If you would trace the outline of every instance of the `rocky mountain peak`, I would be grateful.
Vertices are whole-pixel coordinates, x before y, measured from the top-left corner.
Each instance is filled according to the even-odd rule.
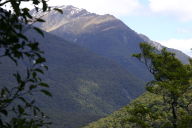
[[[32,15],[38,18],[38,17],[42,17],[47,22],[42,24],[40,23],[34,24],[37,26],[48,32],[50,32],[54,31],[58,29],[61,29],[61,31],[66,30],[70,30],[67,32],[70,32],[78,34],[78,33],[90,31],[91,28],[92,30],[92,26],[97,25],[103,23],[107,23],[105,22],[117,20],[114,16],[108,14],[104,15],[100,15],[93,13],[88,12],[87,10],[78,8],[71,5],[63,5],[61,6],[55,6],[52,8],[57,8],[62,10],[63,12],[63,14],[62,15],[55,11],[53,11],[46,13],[42,13],[42,11],[40,11],[36,13],[35,10],[33,10],[31,11]]]
[[[87,11],[88,10],[78,8],[71,5],[65,5],[61,6],[55,6],[55,8],[58,8],[62,10],[65,16],[66,14],[68,17],[72,17],[83,16],[92,14],[94,14]]]
[[[156,42],[151,40],[145,35],[139,34],[130,28],[124,23],[113,16],[108,14],[104,15],[100,15],[86,11],[85,9],[80,9],[70,5],[65,6],[56,6],[55,8],[63,9],[63,15],[62,15],[55,11],[50,12],[42,18],[46,20],[45,23],[36,24],[37,26],[46,31],[56,35],[60,37],[70,41],[75,42],[82,46],[92,50],[98,54],[106,56],[111,56],[114,60],[114,55],[119,62],[120,59],[124,65],[125,57],[130,57],[133,53],[137,53],[139,50],[139,46],[140,42],[147,42],[155,47],[159,50],[165,47]],[[188,62],[188,56],[182,54],[176,50],[170,49],[169,51],[175,52],[178,58],[182,58],[183,62]],[[130,70],[134,68],[129,68]],[[131,62],[132,60],[131,61],[125,63]],[[132,71],[135,72],[137,71]]]
[[[87,10],[78,8],[71,5],[63,5],[61,6],[51,6],[51,8],[57,8],[62,10],[64,14],[63,15],[64,17],[69,18],[80,17],[90,15],[96,15],[96,14],[88,12]],[[40,10],[37,12],[36,13],[35,9],[31,10],[32,17],[33,16],[38,17],[49,15],[49,16],[52,15],[59,15],[58,12],[57,12],[53,10],[52,11],[47,13],[48,12],[43,13],[42,10]]]

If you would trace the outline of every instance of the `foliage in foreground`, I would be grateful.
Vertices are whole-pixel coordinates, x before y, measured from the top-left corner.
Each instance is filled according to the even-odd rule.
[[[133,109],[135,104],[140,103],[145,104],[153,102],[158,100],[158,97],[156,97],[153,95],[149,93],[146,93],[136,99],[130,104],[128,106],[124,107],[110,115],[95,122],[91,123],[83,128],[132,128],[133,123],[128,122],[128,120],[131,116],[129,110],[132,110]],[[151,98],[152,97],[154,98]]]
[[[136,100],[128,106],[106,118],[102,119],[95,123],[93,123],[86,127],[87,128],[91,127],[94,128],[113,128],[117,127],[122,128],[160,128],[158,127],[165,128],[191,128],[192,126],[192,65],[192,61],[190,58],[189,61],[190,63],[186,65],[181,63],[175,56],[174,54],[166,51],[166,49],[162,49],[161,51],[158,51],[153,47],[142,42],[140,46],[141,50],[141,53],[133,55],[137,58],[143,63],[145,64],[148,69],[154,76],[154,80],[147,83],[147,93]]]
[[[46,121],[47,117],[45,115],[35,103],[35,100],[33,96],[36,92],[40,92],[46,95],[51,96],[50,92],[45,88],[50,87],[45,83],[44,83],[40,77],[48,67],[43,64],[46,60],[43,56],[43,51],[40,50],[38,41],[32,40],[29,39],[26,34],[26,31],[30,30],[34,30],[40,35],[44,36],[43,32],[39,28],[29,25],[35,22],[45,22],[42,19],[33,17],[29,12],[29,8],[26,7],[22,8],[21,4],[25,2],[31,3],[34,7],[37,12],[40,8],[44,12],[49,10],[46,0],[0,0],[0,55],[1,61],[4,60],[10,59],[9,64],[15,65],[15,72],[11,72],[14,79],[14,85],[4,85],[1,81],[0,90],[0,128],[31,128],[48,127],[50,123]],[[12,6],[7,10],[3,9],[10,5]],[[12,77],[6,79],[12,80]]]

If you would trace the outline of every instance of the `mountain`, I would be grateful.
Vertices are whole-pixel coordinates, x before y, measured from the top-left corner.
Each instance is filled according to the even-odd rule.
[[[131,57],[133,53],[139,52],[139,43],[145,41],[140,35],[129,28],[121,21],[110,15],[99,15],[92,13],[90,13],[83,9],[79,9],[72,6],[61,6],[60,8],[64,11],[64,15],[57,14],[56,12],[44,13],[41,12],[37,13],[30,12],[36,17],[43,16],[48,21],[44,24],[35,24],[50,33],[45,33],[45,38],[40,37],[33,32],[27,32],[30,38],[41,42],[41,47],[44,52],[47,59],[47,65],[49,66],[49,70],[44,77],[44,80],[51,86],[49,90],[53,93],[53,98],[49,98],[39,95],[35,95],[38,99],[37,103],[51,118],[53,122],[52,128],[61,128],[65,127],[70,128],[75,128],[83,126],[92,121],[94,121],[126,105],[135,98],[142,94],[144,91],[145,80],[151,79],[150,75],[146,70],[144,66],[135,59]],[[4,85],[10,86],[14,84],[14,80],[7,78],[11,78],[10,72],[17,70],[8,59],[1,59],[0,73],[1,87]],[[22,71],[25,64],[24,64],[18,68]]]
[[[157,48],[159,50],[163,50],[161,49],[165,48],[169,51],[170,52],[175,53],[175,56],[180,59],[183,63],[188,64],[189,63],[188,58],[191,58],[182,52],[176,49],[168,48],[167,49],[166,47],[161,45],[160,43],[156,42],[155,42],[151,40],[146,36],[142,34],[140,34],[140,37],[144,39],[144,41],[149,43],[153,46]]]
[[[92,52],[73,43],[71,43],[58,37],[48,33],[45,33],[45,38],[43,38],[33,32],[28,32],[29,37],[34,40],[40,41],[42,50],[45,52],[45,55],[49,69],[44,77],[44,81],[46,81],[50,86],[50,90],[53,95],[52,99],[44,96],[37,95],[37,102],[42,109],[50,116],[53,121],[53,128],[75,128],[79,127],[104,116],[114,111],[127,104],[132,100],[144,92],[144,82],[134,76],[119,65],[114,61],[104,57],[99,56]],[[0,74],[1,86],[5,85],[10,86],[14,84],[14,80],[11,80],[12,77],[11,72],[18,70],[21,71],[25,68],[24,63],[17,69],[9,60],[1,58]]]
[[[152,78],[151,74],[147,71],[144,65],[140,64],[136,59],[132,57],[132,54],[140,52],[139,46],[140,42],[147,42],[158,48],[164,48],[160,44],[150,40],[150,39],[143,35],[139,34],[130,28],[121,21],[113,16],[108,14],[104,15],[98,15],[94,13],[89,12],[84,9],[79,9],[75,7],[71,6],[57,6],[65,13],[62,15],[57,13],[53,11],[47,14],[40,13],[36,13],[32,12],[33,15],[38,17],[44,15],[43,18],[48,22],[36,24],[36,25],[44,30],[60,37],[64,39],[68,40],[88,49],[97,54],[101,56],[109,58],[120,64],[122,66],[128,71],[134,75],[146,81],[151,80]],[[188,63],[188,56],[177,50],[171,49],[167,49],[170,51],[176,53],[177,57],[181,59],[184,63]]]

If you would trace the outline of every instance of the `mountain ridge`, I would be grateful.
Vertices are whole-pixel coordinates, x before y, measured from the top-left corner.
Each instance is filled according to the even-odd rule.
[[[79,127],[108,114],[127,104],[132,100],[144,92],[145,85],[143,81],[147,81],[153,78],[144,65],[140,64],[137,59],[133,58],[132,54],[140,52],[139,46],[140,42],[147,41],[143,37],[123,23],[123,22],[111,15],[98,15],[93,13],[89,13],[85,10],[81,9],[79,10],[75,8],[76,12],[72,12],[73,7],[68,6],[68,10],[64,10],[64,15],[55,12],[51,12],[43,17],[47,22],[43,24],[39,23],[35,25],[48,32],[46,37],[49,37],[43,42],[49,42],[45,49],[48,59],[51,63],[49,65],[52,69],[48,76],[50,84],[54,85],[60,85],[55,88],[51,88],[56,93],[56,97],[51,101],[45,101],[47,103],[55,101],[53,108],[61,112],[57,115],[56,115],[50,111],[49,107],[43,106],[48,111],[50,115],[59,116],[59,121],[56,120],[57,127],[61,123],[63,127]],[[77,118],[84,120],[79,124],[75,124]],[[67,8],[67,6],[63,6],[63,10]],[[64,42],[68,39],[68,43]],[[69,114],[73,112],[73,116]],[[57,42],[51,44],[50,42]]]
[[[92,13],[89,13],[89,15],[83,15],[84,14],[79,15],[69,16],[68,14],[73,11],[73,6],[69,6],[69,9],[63,8],[64,15],[55,14],[53,15],[47,15],[46,17],[42,17],[48,22],[41,24],[35,24],[39,27],[46,31],[51,27],[48,26],[54,26],[54,24],[65,23],[57,28],[52,29],[49,32],[64,39],[68,40],[88,49],[101,56],[109,58],[115,61],[122,66],[127,70],[136,76],[146,81],[153,79],[151,75],[143,65],[139,63],[136,59],[132,57],[132,54],[140,52],[139,45],[142,42],[147,42],[158,48],[162,48],[163,46],[151,40],[145,36],[142,36],[130,28],[120,20],[109,14],[104,15],[100,15]],[[168,51],[175,52],[177,57],[185,63],[187,63],[189,57],[182,53],[172,49],[168,49]],[[87,14],[87,10],[86,13]]]
[[[71,5],[63,5],[59,6],[53,6],[54,8],[58,8],[62,10],[65,13],[62,15],[60,15],[61,19],[65,19],[67,17],[68,19],[72,18],[74,20],[70,21],[69,21],[66,23],[75,22],[76,18],[79,20],[79,18],[88,16],[90,19],[86,23],[86,24],[80,27],[85,28],[90,25],[95,25],[99,24],[113,20],[115,20],[120,22],[125,25],[122,27],[126,28],[126,27],[133,32],[134,32],[140,36],[143,40],[150,43],[158,49],[160,49],[166,46],[164,46],[157,42],[150,40],[146,35],[140,34],[136,32],[130,28],[119,19],[114,16],[110,14],[99,15],[99,14],[89,12],[85,9],[81,8],[82,9],[73,6]],[[50,32],[55,30],[58,28],[56,28],[49,30],[48,30],[45,28],[44,28],[46,25],[47,24],[51,25],[50,24],[48,19],[47,23],[41,24],[36,25],[40,27],[44,30],[48,32]],[[38,13],[34,13],[34,10],[32,10],[32,15],[35,16],[39,14],[42,14],[41,11]],[[106,30],[115,28],[115,26],[114,26],[107,28],[103,29],[103,31],[107,31]],[[53,11],[48,13],[51,15],[53,14],[58,15],[58,13]],[[60,27],[63,27],[61,26],[67,24],[64,22]],[[175,49],[172,51],[180,51],[176,49]],[[59,22],[55,22],[55,24],[53,26],[57,23]],[[89,17],[90,15],[91,17]],[[45,18],[47,18],[46,16]],[[76,29],[78,29],[77,27]],[[170,49],[169,47],[168,49]],[[74,26],[74,23],[73,24]],[[42,25],[44,26],[41,26]],[[54,35],[54,32],[53,33]]]

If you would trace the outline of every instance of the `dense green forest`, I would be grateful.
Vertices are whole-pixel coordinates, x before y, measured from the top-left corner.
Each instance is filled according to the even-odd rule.
[[[161,51],[157,51],[154,47],[144,43],[140,43],[141,53],[133,55],[146,65],[149,70],[154,76],[154,80],[148,82],[146,87],[147,91],[146,93],[135,100],[129,105],[116,112],[109,116],[91,124],[90,124],[84,128],[130,128],[134,127],[143,128],[191,128],[192,126],[192,92],[192,60],[189,59],[190,64],[183,64],[176,58],[174,54],[166,51],[166,49],[162,49]]]
[[[127,120],[130,119],[131,115],[130,111],[128,110],[132,110],[134,109],[134,105],[140,103],[145,104],[149,104],[155,101],[158,101],[159,99],[158,97],[149,93],[146,93],[142,95],[133,101],[133,102],[117,111],[116,111],[110,115],[104,118],[99,119],[98,121],[91,123],[83,128],[132,128],[133,124]]]
[[[72,128],[79,127],[99,118],[101,119],[84,127],[87,128],[184,128],[192,128],[192,58],[186,64],[181,62],[174,53],[168,52],[166,48],[159,50],[147,43],[138,43],[144,40],[133,31],[128,29],[122,22],[113,17],[106,21],[110,15],[101,16],[89,14],[89,18],[95,16],[101,18],[105,18],[105,22],[110,24],[101,24],[97,31],[91,27],[88,36],[84,32],[79,38],[84,47],[82,47],[58,37],[45,32],[36,26],[33,26],[34,23],[45,23],[44,19],[33,17],[30,12],[29,8],[23,8],[20,6],[22,2],[32,2],[35,12],[51,12],[51,10],[63,13],[61,9],[49,7],[46,0],[6,0],[0,2],[0,68],[1,72],[0,99],[0,128],[35,128],[54,127],[61,128],[65,127]],[[115,24],[119,26],[114,30],[101,33],[100,29],[107,28]],[[130,39],[118,38],[123,36],[112,36],[123,32],[131,37]],[[134,101],[133,99],[144,92],[144,80],[152,80],[146,83],[146,92]],[[11,10],[4,10],[3,7],[7,4],[11,4]],[[140,53],[136,53],[132,56],[127,56],[139,50],[137,45],[140,44]],[[128,105],[108,116],[107,115],[116,110],[129,103],[133,101]],[[140,67],[142,71],[133,73],[136,67]],[[98,46],[97,42],[106,42]],[[50,97],[53,95],[50,99],[41,95],[42,94]],[[75,35],[71,35],[71,39],[76,38]],[[128,42],[135,47],[129,47]],[[144,74],[139,74],[144,70]],[[93,32],[95,37],[90,33]],[[148,77],[149,73],[153,74]],[[110,45],[111,41],[115,41]],[[88,42],[92,42],[91,46]],[[130,74],[129,70],[132,70]],[[106,53],[108,47],[108,52]],[[108,117],[102,118],[104,116]]]

